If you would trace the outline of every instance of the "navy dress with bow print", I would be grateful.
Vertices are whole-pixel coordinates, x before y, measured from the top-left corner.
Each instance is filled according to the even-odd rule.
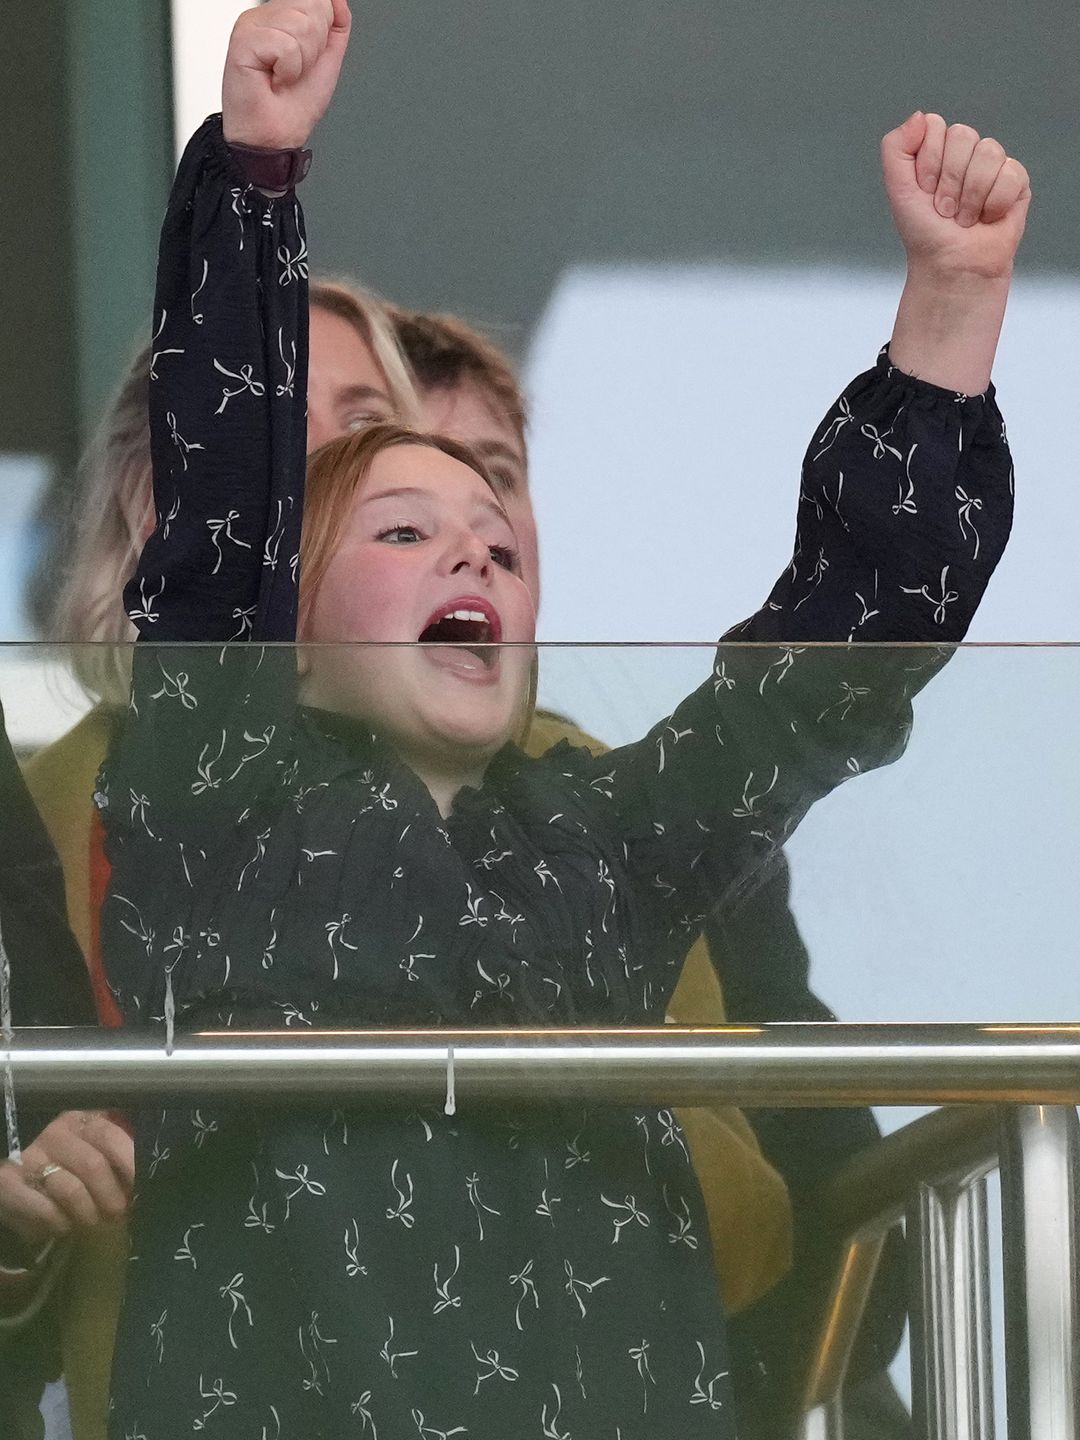
[[[307,247],[296,195],[268,199],[244,184],[216,121],[202,127],[182,161],[161,240],[150,395],[157,524],[127,595],[140,635],[129,718],[102,774],[99,796],[114,881],[102,917],[107,972],[129,1024],[247,1026],[657,1023],[703,914],[746,882],[821,794],[900,753],[910,726],[910,699],[963,635],[1006,540],[1012,508],[1010,460],[994,398],[948,394],[879,364],[852,383],[811,443],[804,469],[795,557],[758,615],[720,648],[706,681],[641,741],[598,758],[564,745],[535,762],[508,746],[444,820],[418,778],[363,724],[301,706],[291,650],[267,643],[294,639],[305,457]],[[139,1117],[132,1260],[113,1385],[111,1437],[165,1440],[198,1432],[239,1440],[369,1436],[371,1440],[690,1440],[734,1434],[724,1326],[700,1193],[672,1112],[591,1105],[514,1109],[470,1105],[453,1117],[401,1107],[283,1111],[172,1107]],[[926,645],[890,652],[857,645],[813,654],[810,640],[916,640]]]

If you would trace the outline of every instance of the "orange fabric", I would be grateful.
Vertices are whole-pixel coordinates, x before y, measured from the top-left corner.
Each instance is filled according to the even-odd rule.
[[[113,723],[109,710],[97,706],[62,737],[34,755],[24,766],[24,775],[31,794],[57,852],[63,870],[69,923],[85,955],[91,951],[90,828],[95,811],[92,800],[97,774],[108,750]]]
[[[123,1023],[117,1002],[106,982],[101,945],[101,910],[107,895],[111,869],[105,851],[104,827],[99,812],[94,808],[90,822],[89,842],[90,944],[86,958],[99,1020],[104,1027],[117,1028]]]

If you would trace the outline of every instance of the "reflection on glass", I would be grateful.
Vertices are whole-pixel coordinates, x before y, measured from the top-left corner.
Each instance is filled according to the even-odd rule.
[[[512,742],[480,785],[467,787],[445,813],[369,723],[305,704],[299,687],[314,668],[328,685],[430,683],[422,702],[443,717],[446,647],[137,647],[134,711],[96,708],[76,720],[68,653],[24,647],[6,652],[3,694],[33,790],[69,866],[69,900],[103,904],[102,944],[88,950],[102,1014],[127,1010],[127,1023],[241,1030],[496,1024],[504,1032],[622,1020],[639,1037],[661,1019],[692,934],[660,880],[704,868],[734,895],[740,845],[756,864],[816,791],[843,780],[790,839],[796,917],[832,922],[811,944],[816,981],[852,1015],[851,991],[877,996],[868,1018],[948,1016],[952,986],[963,995],[953,1014],[973,1014],[965,973],[980,967],[979,1015],[1072,1013],[1068,979],[1051,965],[1026,967],[1023,1004],[1001,926],[1024,876],[1059,864],[1071,837],[1067,807],[1051,827],[1043,799],[1051,776],[1060,796],[1076,785],[1069,736],[1071,649],[808,648],[793,658],[784,646],[499,648],[498,661],[536,669],[549,751],[532,760]],[[574,1266],[574,1292],[556,1286],[580,1321],[592,1313],[592,1295],[575,1282],[610,1275],[636,1231],[657,1230],[657,1271],[634,1270],[638,1294],[695,1283],[669,1256],[700,1265],[708,1236],[729,1307],[736,1310],[773,1283],[788,1261],[790,1201],[742,1116],[724,1106],[672,1113],[589,1112],[585,1095],[576,1109],[297,1115],[241,1121],[224,1105],[141,1117],[147,1184],[139,1238],[152,1288],[171,1280],[178,1246],[202,1264],[218,1253],[246,1281],[215,1301],[239,1345],[261,1309],[258,1247],[287,1232],[313,1257],[324,1242],[360,1280],[374,1267],[363,1237],[388,1232],[412,1244],[436,1193],[445,1249],[400,1284],[414,1295],[450,1279],[455,1247],[489,1246],[519,1202],[542,1238],[568,1202],[587,1215],[594,1185],[599,1268]],[[587,714],[591,728],[616,736],[644,711],[666,716],[639,741],[596,756],[559,716]],[[1062,883],[1039,913],[1035,946],[1048,956],[1069,942],[1074,892]],[[804,730],[814,737],[812,773],[787,792],[753,750],[782,736],[785,765],[804,755]],[[374,1180],[365,1198],[350,1186],[350,1215],[324,1202],[356,1154]],[[932,942],[937,923],[960,908],[964,941],[944,968]],[[892,917],[910,908],[920,940],[894,975]],[[683,1021],[713,1024],[722,1018],[705,990],[690,994]],[[191,1216],[233,1211],[251,1221],[242,1238]],[[625,926],[649,937],[650,954],[624,965]],[[866,885],[853,944],[846,940],[850,898]],[[1008,1024],[992,1031],[1073,1032],[1074,1026]],[[942,873],[933,838],[948,836],[954,865]],[[696,757],[687,729],[709,734],[708,759]],[[855,777],[901,750],[914,715],[908,751],[896,764]],[[690,855],[682,837],[683,804],[695,832]],[[638,852],[649,858],[643,884],[631,870]],[[833,770],[822,737],[841,737]],[[470,837],[470,863],[459,866],[460,837]],[[136,1381],[144,1360],[124,1341]],[[315,1360],[323,1342],[305,1334],[305,1351]],[[686,1188],[692,1160],[703,1199]],[[448,856],[462,892],[444,884]],[[411,826],[424,832],[420,852],[410,851]],[[770,1136],[768,1116],[754,1116],[758,1136]],[[596,868],[576,858],[596,845]],[[467,664],[489,661],[466,645]]]

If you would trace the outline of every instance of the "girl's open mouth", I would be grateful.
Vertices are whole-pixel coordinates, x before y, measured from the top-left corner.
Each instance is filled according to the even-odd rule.
[[[438,645],[438,651],[432,651],[431,658],[443,670],[448,670],[467,678],[494,680],[498,667],[498,642],[503,631],[497,611],[487,601],[468,596],[450,602],[434,613],[420,633],[419,640],[421,645]]]
[[[470,597],[453,601],[434,613],[418,637],[421,644],[454,647],[460,664],[473,671],[477,660],[490,673],[498,664],[498,643],[501,637],[501,626],[497,612],[488,602]]]

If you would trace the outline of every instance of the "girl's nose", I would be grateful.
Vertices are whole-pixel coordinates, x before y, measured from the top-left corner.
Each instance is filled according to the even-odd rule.
[[[471,531],[463,531],[448,547],[447,563],[448,574],[472,573],[488,579],[493,564],[489,548],[482,538]]]

